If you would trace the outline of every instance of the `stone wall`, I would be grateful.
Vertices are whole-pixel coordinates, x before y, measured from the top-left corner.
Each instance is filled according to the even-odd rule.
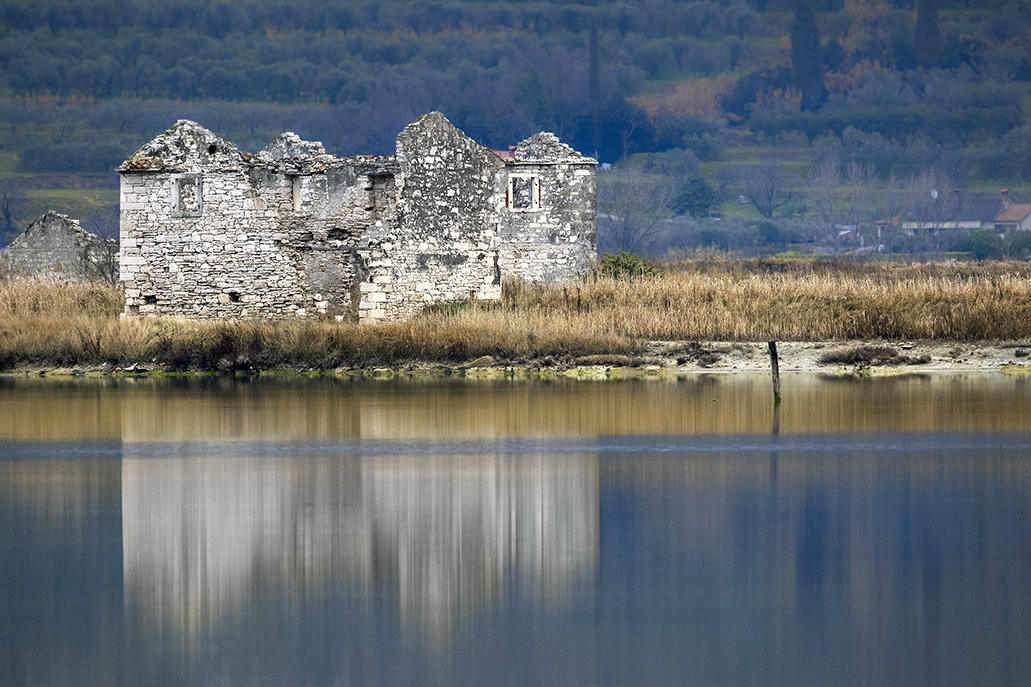
[[[361,286],[360,322],[405,319],[430,303],[472,299],[500,299],[500,273],[497,261],[497,215],[500,193],[499,173],[505,163],[488,149],[470,140],[439,113],[431,113],[405,128],[397,140],[397,224],[382,224],[372,228],[361,247],[366,256],[369,276]]]
[[[196,123],[183,120],[136,152],[121,167],[121,278],[126,292],[126,315],[172,315],[200,318],[334,315],[340,319],[375,322],[408,318],[429,304],[470,299],[499,299],[503,275],[535,281],[550,281],[577,275],[594,259],[596,227],[594,160],[581,156],[550,134],[537,134],[516,147],[516,158],[507,161],[465,136],[440,113],[429,113],[398,135],[396,156],[339,158],[326,154],[321,144],[286,133],[254,156],[244,154]]]
[[[81,228],[78,221],[51,211],[33,221],[4,251],[4,259],[9,269],[17,273],[40,273],[111,280],[118,275],[118,243],[112,239],[103,239]]]
[[[499,266],[505,278],[522,279],[529,282],[550,282],[571,278],[587,271],[596,259],[596,192],[595,161],[579,154],[563,144],[552,134],[539,133],[519,144],[515,150],[515,159],[506,167],[507,185],[499,225]]]
[[[195,123],[183,121],[134,155],[123,166],[121,189],[122,277],[127,300],[126,314],[167,314],[194,317],[304,316],[322,313],[344,316],[351,307],[359,262],[356,258],[357,237],[374,219],[375,209],[370,201],[374,175],[391,172],[392,167],[381,159],[339,160],[330,156],[300,159],[284,157],[302,146],[314,146],[288,133],[254,157],[245,156]]]
[[[243,169],[197,171],[202,204],[198,216],[172,216],[173,187],[181,178],[175,173],[123,174],[121,184],[121,227],[122,245],[121,278],[125,289],[127,314],[170,314],[201,318],[218,316],[285,315],[304,309],[298,265],[281,246],[289,241],[291,231],[277,223],[279,208],[292,202],[291,189],[283,184],[257,189],[251,185]]]

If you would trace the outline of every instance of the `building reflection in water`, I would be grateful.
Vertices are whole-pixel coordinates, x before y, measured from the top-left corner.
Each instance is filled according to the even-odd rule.
[[[190,632],[205,628],[227,611],[258,601],[255,597],[279,591],[299,603],[331,587],[357,597],[385,596],[396,604],[403,623],[437,639],[445,639],[457,625],[512,597],[524,603],[554,604],[592,584],[598,560],[598,471],[596,455],[495,455],[257,458],[207,456],[186,458],[132,458],[129,449],[122,468],[123,553],[126,613],[138,613],[143,624]]]

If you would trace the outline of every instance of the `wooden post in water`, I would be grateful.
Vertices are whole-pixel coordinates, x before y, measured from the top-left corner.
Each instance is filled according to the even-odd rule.
[[[781,403],[779,364],[776,341],[769,341],[768,344],[771,363],[771,367],[775,404]]]

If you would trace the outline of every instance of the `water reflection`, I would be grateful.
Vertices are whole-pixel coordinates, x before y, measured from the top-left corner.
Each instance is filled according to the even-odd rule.
[[[628,460],[622,449],[601,458],[602,551],[621,550],[617,558],[602,557],[601,596],[620,600],[607,605],[608,621],[616,627],[627,618],[657,614],[680,629],[675,639],[668,636],[663,625],[640,628],[639,641],[663,655],[691,648],[690,665],[666,666],[669,685],[707,676],[713,684],[902,684],[914,685],[1019,684],[1031,677],[1024,629],[1031,626],[1031,440],[995,441],[972,435],[952,443],[929,437],[916,441],[880,437],[852,449],[816,440],[744,452],[714,445],[699,453],[690,449]],[[616,684],[634,679],[630,672],[621,672]]]
[[[783,380],[784,402],[775,421],[767,375],[709,375],[667,380],[641,380],[614,382],[555,381],[357,380],[346,378],[303,378],[99,379],[65,380],[0,377],[0,439],[45,440],[120,439],[126,441],[309,441],[321,439],[444,440],[667,434],[768,434],[775,422],[781,434],[860,432],[1031,431],[1031,417],[1024,410],[1031,393],[1031,378],[975,372],[906,377],[855,379],[826,378],[810,374],[786,374]]]
[[[121,471],[126,608],[151,624],[173,623],[192,631],[210,625],[226,611],[255,601],[255,593],[277,587],[304,591],[290,600],[318,598],[328,580],[345,581],[352,596],[385,595],[396,602],[402,621],[436,638],[447,638],[454,624],[514,595],[524,604],[555,604],[572,594],[587,591],[598,555],[597,460],[587,455],[539,456],[398,456],[319,458],[247,458],[204,455],[187,458],[138,458],[130,445]]]
[[[114,381],[109,385],[0,380],[0,684],[7,685],[533,685],[1031,685],[1031,442],[1025,381],[989,374],[923,379],[839,381],[784,382],[778,434],[766,379],[702,378],[681,382],[614,384],[370,384],[323,380]]]

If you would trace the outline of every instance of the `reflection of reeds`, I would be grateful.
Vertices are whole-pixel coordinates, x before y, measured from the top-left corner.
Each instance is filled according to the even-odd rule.
[[[667,263],[658,275],[629,281],[597,277],[549,287],[508,283],[500,303],[473,303],[461,308],[434,308],[408,322],[366,327],[327,321],[246,320],[197,322],[168,319],[119,319],[121,299],[116,291],[103,285],[32,278],[0,280],[0,368],[34,364],[71,366],[103,363],[157,362],[174,369],[313,368],[394,363],[405,360],[462,361],[485,355],[509,359],[632,353],[641,340],[814,341],[879,339],[950,340],[1022,340],[1031,338],[1031,266],[1023,263],[896,265],[835,265],[814,261],[714,261]]]

